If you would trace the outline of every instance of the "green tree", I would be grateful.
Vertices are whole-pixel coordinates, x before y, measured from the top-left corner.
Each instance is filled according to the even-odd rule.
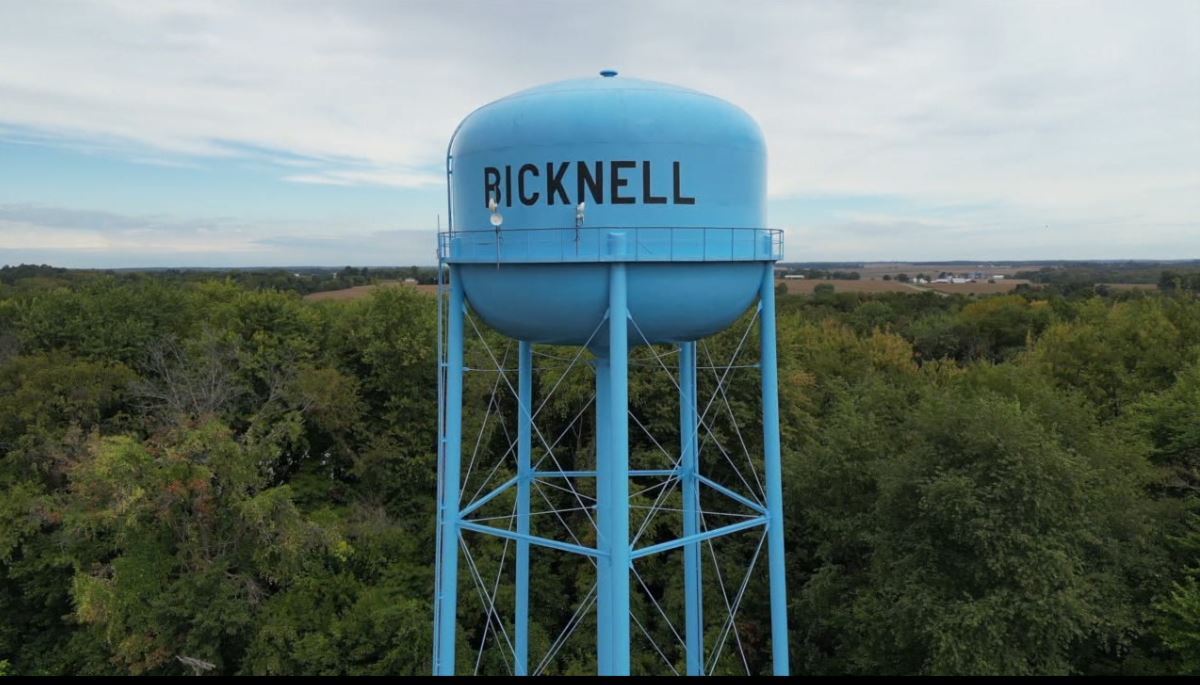
[[[1086,301],[1079,309],[1077,320],[1050,325],[1035,343],[1029,360],[1062,385],[1080,390],[1093,402],[1112,415],[1118,415],[1146,393],[1162,390],[1170,385],[1179,371],[1197,356],[1196,340],[1174,320],[1172,311],[1159,300],[1130,301],[1111,304],[1098,298]]]
[[[1194,675],[1200,671],[1200,517],[1193,515],[1191,519],[1191,527],[1176,545],[1187,552],[1193,561],[1183,569],[1182,577],[1172,582],[1167,592],[1155,602],[1157,631],[1164,645],[1179,655],[1178,673]]]
[[[254,445],[239,445],[222,425],[209,423],[161,436],[145,446],[127,437],[101,438],[69,473],[71,497],[64,512],[63,534],[79,561],[72,588],[77,620],[100,628],[118,660],[135,674],[185,672],[177,656],[213,663],[219,673],[236,667],[238,655],[251,631],[257,606],[276,588],[291,582],[309,556],[322,554],[337,541],[327,531],[305,520],[293,504],[287,486],[268,488],[261,453]]]

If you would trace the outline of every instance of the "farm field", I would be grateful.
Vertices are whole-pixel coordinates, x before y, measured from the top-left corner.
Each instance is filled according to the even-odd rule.
[[[436,293],[436,285],[408,285],[393,281],[378,284],[358,286],[335,290],[312,293],[303,297],[308,301],[337,301],[358,299],[366,296],[379,287],[410,287],[422,292]]]
[[[891,280],[868,279],[864,280],[840,280],[790,279],[779,281],[786,284],[788,294],[811,294],[818,285],[827,284],[834,286],[834,292],[873,293],[886,293],[890,292],[917,293],[929,290],[946,293],[977,294],[993,294],[1010,292],[1021,284],[1029,284],[1027,280],[1009,279],[995,283],[982,282],[959,284],[925,284],[919,285]]]
[[[975,264],[899,263],[885,262],[881,263],[865,263],[862,267],[850,269],[859,272],[864,279],[879,279],[886,275],[894,277],[901,273],[913,276],[922,273],[935,276],[942,272],[958,272],[980,271],[990,274],[1011,277],[1020,271],[1029,269],[1029,267],[987,263]]]
[[[920,287],[895,281],[871,280],[833,280],[811,279],[784,279],[776,282],[786,284],[788,294],[812,294],[818,285],[827,284],[834,286],[835,292],[878,293],[899,292],[921,292]]]
[[[1158,290],[1158,285],[1153,283],[1102,283],[1096,285],[1101,285],[1108,288],[1116,290],[1138,290],[1153,291]]]
[[[1006,293],[1013,290],[1019,285],[1023,284],[1030,285],[1030,281],[1019,279],[1007,279],[993,283],[983,281],[961,284],[934,283],[921,285],[916,287],[947,293],[978,294],[989,294]]]

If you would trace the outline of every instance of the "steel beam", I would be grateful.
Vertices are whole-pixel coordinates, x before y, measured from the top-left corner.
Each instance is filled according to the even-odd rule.
[[[776,336],[775,286],[773,262],[767,262],[764,267],[760,290],[760,353],[765,483],[768,525],[767,529],[772,639],[772,656],[774,675],[789,676],[786,575],[783,529],[784,512],[783,508]]]
[[[608,672],[600,675],[630,675],[630,580],[631,570],[629,514],[628,359],[628,318],[626,266],[622,260],[610,264],[609,285],[608,356],[609,360],[608,464],[605,470],[609,475],[606,491],[598,493],[598,507],[606,511],[604,541],[608,557],[600,561],[609,565],[608,585],[609,645]],[[625,258],[626,245],[624,232],[614,231],[608,237],[610,255],[619,260]]]
[[[460,521],[458,525],[461,529],[508,539],[519,542],[525,542],[538,546],[581,555],[600,558],[606,555],[604,551],[538,536],[522,534],[512,530],[503,529],[470,521]]]
[[[519,341],[518,417],[517,459],[518,463],[516,528],[519,535],[530,536],[530,499],[532,483],[531,451],[532,443],[532,384],[533,348],[531,342]],[[528,662],[530,541],[523,539],[516,542],[515,577],[514,675],[527,675]]]
[[[696,543],[768,524],[768,519],[764,516],[759,516],[751,519],[709,530],[704,532],[633,550],[631,554],[632,559],[637,559],[686,546],[690,544]]]
[[[701,530],[700,490],[698,448],[698,430],[696,406],[696,343],[690,341],[679,344],[679,387],[681,455],[679,469],[683,501],[682,505],[683,531],[684,538],[694,538]],[[702,675],[704,660],[703,633],[702,569],[699,540],[684,545],[684,569],[686,671],[688,675]]]
[[[455,675],[455,639],[456,641],[459,538],[463,386],[464,334],[465,299],[457,267],[451,264],[449,290],[447,356],[445,409],[443,483],[439,494],[440,550],[436,627],[436,649],[437,659],[434,668],[435,675]]]

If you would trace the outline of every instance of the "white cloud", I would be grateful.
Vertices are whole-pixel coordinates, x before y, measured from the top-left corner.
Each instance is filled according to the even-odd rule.
[[[1123,244],[1130,233],[1200,256],[1200,4],[1194,0],[1053,2],[719,2],[557,3],[351,2],[158,2],[123,0],[63,5],[55,2],[9,3],[0,22],[0,122],[101,145],[134,144],[138,155],[166,163],[191,156],[245,156],[255,149],[280,166],[280,177],[302,183],[437,187],[447,140],[458,121],[477,105],[526,86],[615,66],[625,73],[695,87],[740,103],[762,123],[770,147],[772,196],[890,195],[923,205],[982,204],[1004,208],[981,222],[1010,232],[1013,245],[1043,240],[1043,232],[1022,233],[1020,226],[1051,226],[1053,245],[1086,239]],[[896,230],[953,237],[948,228],[912,216],[897,219]],[[837,240],[830,225],[817,228],[816,240]]]
[[[382,170],[360,170],[332,169],[314,173],[288,175],[283,179],[291,182],[327,185],[350,186],[363,184],[413,188],[444,187],[445,175],[429,173],[411,173]]]
[[[365,265],[431,264],[435,262],[435,238],[430,230],[389,230],[383,226],[362,222],[339,222],[335,226],[319,221],[246,222],[226,217],[182,219],[170,216],[132,215],[109,212],[70,210],[34,205],[0,205],[0,265],[33,262],[45,262],[67,267],[208,266]]]

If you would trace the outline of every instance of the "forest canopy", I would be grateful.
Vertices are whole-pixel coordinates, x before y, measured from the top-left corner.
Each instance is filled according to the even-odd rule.
[[[436,318],[433,296],[408,287],[383,287],[362,299],[311,303],[293,275],[111,274],[24,267],[0,273],[0,637],[0,674],[425,674],[430,671],[436,471]],[[780,296],[778,314],[791,656],[797,674],[1175,674],[1200,672],[1200,303],[1189,275],[1167,274],[1156,291],[1049,286],[996,296],[832,293]],[[582,565],[534,557],[539,581],[532,652],[543,653],[579,594]],[[717,673],[769,670],[769,634],[765,587],[748,590],[738,627],[746,657],[719,660]],[[631,409],[655,433],[679,440],[671,386],[640,377],[631,380]],[[568,426],[590,379],[569,378],[544,411],[547,430]],[[595,655],[586,639],[564,644],[549,673],[594,673]],[[644,579],[669,613],[680,605],[673,565],[647,566]],[[484,627],[462,601],[460,671],[472,672]],[[634,646],[634,672],[656,673],[684,661],[678,647],[661,656]],[[739,421],[755,426],[757,385],[749,377],[729,402]],[[468,382],[468,405],[480,411],[489,400],[490,382]],[[734,333],[707,341],[717,357],[737,346]],[[584,425],[563,458],[593,449]],[[651,615],[645,629],[670,644],[668,626]],[[486,672],[505,673],[501,651],[481,664]],[[503,435],[493,430],[483,437],[503,450]]]

